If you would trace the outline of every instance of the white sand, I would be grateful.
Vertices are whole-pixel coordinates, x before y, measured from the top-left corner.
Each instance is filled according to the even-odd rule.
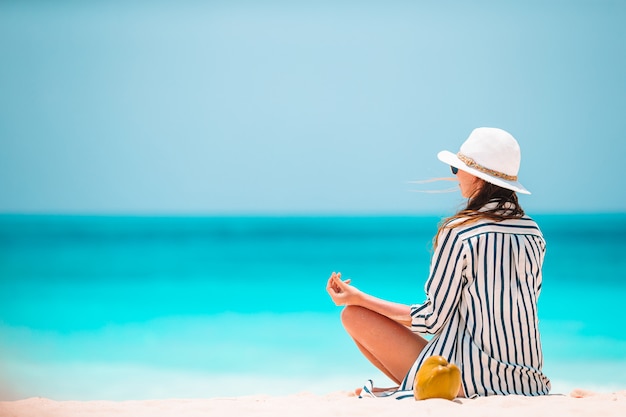
[[[220,416],[314,417],[325,416],[393,417],[412,416],[433,416],[494,417],[511,416],[515,417],[626,416],[626,390],[610,394],[588,394],[582,398],[577,398],[571,395],[554,395],[539,397],[501,396],[451,401],[437,399],[424,401],[379,399],[361,399],[350,397],[345,393],[335,393],[323,396],[308,394],[302,394],[280,397],[265,396],[201,399],[180,399],[133,401],[58,401],[42,398],[33,398],[16,401],[0,401],[0,417],[47,417],[57,416],[70,417],[147,416],[154,417],[177,416],[193,417]]]

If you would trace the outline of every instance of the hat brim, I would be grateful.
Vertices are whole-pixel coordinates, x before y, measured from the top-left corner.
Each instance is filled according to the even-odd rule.
[[[449,151],[444,150],[444,151],[439,152],[437,156],[439,160],[449,165],[469,173],[490,183],[500,187],[524,194],[532,194],[523,185],[516,181],[512,181],[493,176],[468,166],[456,156],[457,155]]]

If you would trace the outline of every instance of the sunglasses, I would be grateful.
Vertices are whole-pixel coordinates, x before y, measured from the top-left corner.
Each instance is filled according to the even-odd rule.
[[[458,173],[459,169],[455,167],[451,166],[450,167],[451,171],[453,175],[456,175]]]

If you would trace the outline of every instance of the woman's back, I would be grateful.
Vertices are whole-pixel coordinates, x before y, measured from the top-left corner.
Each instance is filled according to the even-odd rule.
[[[463,219],[458,219],[442,230],[434,256],[429,279],[426,285],[428,300],[427,304],[413,306],[413,331],[435,333],[435,336],[413,367],[416,371],[424,359],[432,355],[441,355],[461,367],[465,395],[521,394],[530,395],[546,394],[549,390],[549,380],[540,372],[543,364],[536,306],[541,287],[541,268],[545,251],[545,244],[540,230],[531,218],[526,216],[516,219],[508,219],[497,222],[487,219],[482,219],[463,225]],[[410,385],[411,371],[404,383]]]

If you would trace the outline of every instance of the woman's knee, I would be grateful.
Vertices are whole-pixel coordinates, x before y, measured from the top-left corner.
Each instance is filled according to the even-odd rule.
[[[371,313],[371,311],[363,307],[350,305],[345,307],[344,308],[341,313],[341,320],[343,325],[348,331],[356,327],[360,327],[365,320],[368,313]]]

